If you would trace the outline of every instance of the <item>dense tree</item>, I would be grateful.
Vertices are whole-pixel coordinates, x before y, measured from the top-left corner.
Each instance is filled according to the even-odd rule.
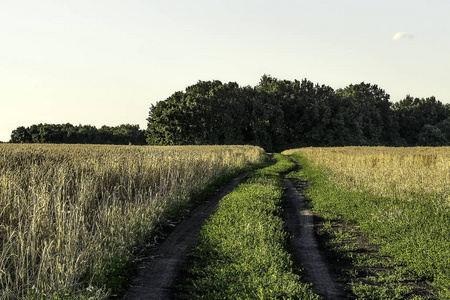
[[[188,144],[241,144],[248,140],[249,129],[245,121],[251,108],[249,96],[250,92],[246,89],[242,89],[235,83],[223,84],[219,81],[200,81],[196,84],[188,87],[185,92],[177,92],[164,101],[159,102],[151,107],[148,120],[147,143],[157,145]]]
[[[285,80],[281,81],[268,76],[263,76],[259,84],[256,88],[258,93],[257,97],[262,103],[267,102],[264,98],[268,99],[276,114],[275,120],[272,123],[276,126],[269,131],[273,134],[273,142],[279,147],[284,148],[288,146],[316,145],[331,144],[330,122],[332,121],[330,106],[327,104],[332,101],[335,96],[333,89],[329,87],[316,85],[305,79],[301,81],[289,81]]]
[[[10,143],[65,143],[69,144],[74,143],[101,144],[132,144],[141,145],[145,144],[145,131],[139,129],[139,125],[131,125],[129,124],[112,127],[104,126],[98,129],[94,126],[88,125],[81,125],[75,126],[69,123],[64,124],[36,124],[26,128],[22,126],[12,131]]]
[[[26,128],[22,126],[21,126],[16,129],[12,131],[11,138],[11,142],[16,143],[28,143],[32,142],[32,138],[29,130]]]
[[[269,151],[280,151],[287,148],[310,146],[381,145],[396,146],[435,145],[450,145],[450,104],[444,105],[433,97],[422,99],[409,96],[393,105],[390,101],[390,96],[376,85],[366,83],[352,84],[342,89],[335,90],[328,86],[315,84],[306,79],[299,81],[280,80],[264,74],[256,87],[241,87],[235,82],[223,83],[219,81],[200,81],[182,91],[176,92],[165,100],[158,102],[150,107],[147,130],[140,130],[138,125],[122,125],[114,127],[104,126],[99,129],[91,125],[51,124],[37,124],[26,128],[22,126],[13,131],[11,135],[11,142],[20,143],[84,143],[117,144],[183,145],[219,144],[251,144],[260,146]]]
[[[435,146],[445,145],[449,144],[445,136],[438,127],[429,124],[425,124],[421,130],[418,134],[417,139],[417,143],[418,145],[429,146]]]
[[[240,87],[235,83],[224,84],[219,81],[201,81],[182,92],[176,92],[165,101],[161,101],[151,107],[148,121],[147,140],[149,144],[167,145],[178,144],[252,144],[261,146],[269,151],[302,146],[387,145],[411,145],[426,144],[441,145],[448,144],[450,140],[450,122],[449,107],[432,98],[422,99],[407,98],[393,105],[388,94],[376,85],[365,83],[351,85],[336,91],[325,85],[314,84],[306,79],[299,81],[280,80],[264,74],[256,87]]]
[[[444,137],[445,141],[445,145],[450,145],[450,117],[448,117],[448,118],[437,124],[436,126],[441,132],[441,133]]]
[[[347,104],[341,106],[345,109],[345,118],[348,122],[346,126],[348,129],[348,139],[345,144],[356,145],[378,145],[395,144],[398,139],[398,126],[391,108],[390,96],[376,85],[367,84],[363,82],[356,85],[351,85],[336,92]]]
[[[437,133],[436,129],[444,130],[444,138],[448,131],[448,124],[445,120],[450,120],[450,106],[447,104],[445,105],[439,101],[434,97],[426,98],[414,98],[409,95],[407,95],[404,99],[392,105],[395,116],[399,124],[399,133],[401,137],[403,137],[408,145],[423,145],[424,141],[424,136],[430,137],[432,132]],[[432,125],[434,128],[427,126],[425,125]],[[425,139],[428,141],[431,139],[427,138]],[[419,137],[420,132],[421,136]]]

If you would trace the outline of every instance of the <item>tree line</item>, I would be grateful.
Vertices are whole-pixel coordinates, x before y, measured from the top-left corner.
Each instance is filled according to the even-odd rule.
[[[178,92],[150,107],[146,135],[148,144],[153,145],[206,144],[247,144],[258,145],[269,151],[277,151],[289,148],[311,146],[347,146],[352,145],[385,146],[450,145],[450,104],[444,104],[433,97],[420,99],[409,96],[395,104],[391,103],[389,94],[376,85],[365,83],[350,85],[342,89],[335,90],[328,86],[315,84],[306,79],[299,81],[280,80],[264,74],[257,86],[253,87],[247,86],[241,87],[235,82],[223,83],[219,81],[201,81]]]
[[[27,127],[22,126],[12,131],[10,143],[61,143],[72,144],[76,143],[81,144],[115,144],[124,145],[129,144],[138,145],[142,145],[146,144],[145,130],[141,130],[138,125],[125,124],[113,127],[107,126],[103,126],[98,129],[94,126],[88,125],[81,125],[75,126],[69,123],[64,124],[37,124]]]
[[[425,98],[415,98],[409,95],[395,103],[390,102],[390,96],[378,86],[366,83],[352,84],[344,88],[335,90],[329,86],[316,84],[306,79],[300,81],[280,80],[264,74],[256,87],[245,86],[241,87],[235,82],[223,83],[219,81],[201,81],[173,94],[165,100],[158,102],[150,107],[147,130],[141,130],[138,125],[103,126],[98,129],[92,125],[52,124],[38,124],[27,127],[20,126],[12,132],[10,143],[61,143],[163,145],[239,144],[259,145],[268,151],[280,151],[288,148],[314,146],[439,146],[450,145],[450,104],[444,104],[433,97]]]

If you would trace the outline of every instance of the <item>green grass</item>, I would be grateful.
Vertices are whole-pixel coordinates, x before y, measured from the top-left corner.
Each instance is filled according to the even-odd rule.
[[[353,265],[355,274],[350,274],[351,290],[359,299],[450,299],[450,225],[450,210],[435,205],[437,199],[422,199],[418,201],[408,201],[382,197],[342,189],[333,183],[332,179],[321,169],[304,158],[294,154],[294,156],[303,167],[302,171],[291,176],[308,180],[311,184],[308,193],[314,212],[328,224],[322,228],[330,237],[330,246]],[[356,232],[370,238],[371,246],[376,245],[377,252],[369,253],[358,251],[358,245],[352,235]],[[339,223],[348,224],[342,233],[333,228],[333,224]],[[361,272],[365,272],[367,276],[361,276]]]
[[[281,215],[284,201],[284,188],[280,174],[292,170],[296,165],[287,157],[275,153],[277,164],[256,171],[232,192],[222,199],[216,211],[207,221],[201,231],[198,244],[195,253],[197,258],[191,271],[193,275],[192,285],[189,290],[193,299],[318,299],[317,295],[313,294],[308,284],[303,283],[297,269],[293,266],[291,254],[287,251],[289,240]]]

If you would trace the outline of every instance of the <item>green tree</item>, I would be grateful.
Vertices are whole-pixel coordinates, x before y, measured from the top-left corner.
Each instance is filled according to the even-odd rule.
[[[32,137],[28,129],[22,126],[21,126],[16,129],[12,131],[10,142],[13,143],[28,143],[32,142]]]
[[[383,90],[376,85],[367,84],[363,82],[355,85],[350,85],[343,89],[338,90],[337,93],[346,103],[344,106],[347,123],[346,127],[350,130],[352,137],[349,144],[360,145],[377,145],[394,144],[398,138],[397,133],[399,127],[391,110],[391,102],[389,102],[390,96]]]
[[[438,127],[429,124],[425,124],[417,136],[418,144],[424,146],[440,146],[447,145],[448,141],[445,136]]]
[[[61,126],[61,130],[63,133],[62,143],[76,143],[77,141],[77,137],[76,132],[77,134],[77,128],[73,125],[69,123],[67,123],[62,125]]]
[[[98,143],[98,131],[96,127],[91,125],[81,125],[77,126],[77,141],[78,143],[89,144],[93,144]]]
[[[140,145],[145,144],[145,139],[144,132],[140,130],[139,125],[123,124],[116,127],[113,127],[110,133],[113,137],[114,144],[129,144]]]
[[[147,143],[151,145],[163,145],[186,144],[188,139],[190,112],[185,108],[189,105],[185,101],[184,92],[176,92],[164,101],[161,101],[156,104],[151,106],[148,120],[147,137]]]
[[[408,145],[420,145],[424,141],[419,139],[419,133],[423,130],[425,125],[429,125],[436,126],[445,120],[450,117],[450,106],[443,104],[434,97],[424,98],[414,98],[409,95],[407,95],[404,99],[392,105],[395,116],[399,124],[399,135],[406,140]],[[429,132],[429,128],[424,130]]]
[[[219,81],[201,81],[152,106],[149,113],[147,133],[147,143],[159,145],[186,144],[239,144],[244,143],[258,145],[269,151],[276,151],[294,147],[307,146],[386,145],[414,145],[433,140],[443,142],[450,139],[450,120],[449,107],[432,98],[422,99],[407,98],[394,105],[389,101],[390,97],[384,90],[375,85],[363,83],[352,85],[335,91],[330,86],[315,84],[306,79],[299,81],[280,80],[264,74],[256,87],[240,87],[235,83],[224,84]],[[441,139],[437,130],[440,131],[445,140]],[[424,128],[426,124],[434,126]]]
[[[450,117],[448,117],[448,118],[442,121],[435,126],[441,131],[442,135],[443,134],[446,141],[446,145],[450,145]]]
[[[318,146],[333,145],[337,143],[334,133],[341,131],[334,130],[339,123],[334,123],[335,116],[339,116],[336,93],[331,87],[323,85],[315,84],[306,79],[299,81],[278,80],[264,74],[257,88],[258,93],[266,93],[272,95],[271,105],[281,109],[282,113],[279,114],[277,130],[272,138],[279,148],[283,148],[305,146]],[[342,125],[337,127],[341,129]]]
[[[244,117],[240,109],[245,109],[246,105],[240,101],[241,91],[239,87],[236,83],[223,84],[219,81],[199,81],[197,84],[187,87],[185,92],[176,92],[165,100],[151,106],[148,120],[147,139],[147,144],[160,145],[185,144],[211,144],[240,143],[244,141],[243,131],[245,131],[245,126],[239,117]]]
[[[256,93],[253,102],[253,107],[251,117],[253,120],[255,136],[255,144],[261,146],[269,151],[281,150],[286,144],[285,140],[284,113],[282,108],[283,102],[283,97],[280,96],[281,85],[277,79],[264,75],[261,79],[259,83],[255,88]]]
[[[87,125],[82,125],[74,126],[70,123],[62,124],[41,124],[33,125],[27,128],[21,126],[14,130],[11,135],[11,142],[16,143],[81,143],[118,144],[130,144],[141,145],[145,144],[145,131],[139,129],[139,125],[135,125],[125,124],[114,127],[103,126],[99,131],[95,126]]]

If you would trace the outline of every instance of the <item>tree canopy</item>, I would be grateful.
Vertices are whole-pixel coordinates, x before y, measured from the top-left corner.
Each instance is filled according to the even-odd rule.
[[[145,144],[145,131],[140,129],[138,125],[132,125],[128,124],[120,125],[115,127],[103,126],[98,130],[95,126],[87,125],[81,125],[75,126],[69,123],[64,124],[38,124],[27,127],[20,126],[12,132],[10,142],[15,143],[64,143],[71,144],[75,143],[84,144],[130,144],[141,145]]]
[[[394,104],[392,108],[396,115],[399,125],[399,133],[406,141],[407,145],[422,145],[426,146],[443,145],[450,145],[450,104],[444,104],[433,97],[425,98],[413,98],[408,94],[404,99]]]
[[[384,145],[392,146],[439,145],[448,145],[450,141],[450,108],[432,97],[425,99],[413,98],[409,96],[397,103],[391,103],[389,94],[376,85],[366,83],[352,84],[344,88],[336,90],[328,86],[315,84],[306,79],[299,81],[280,80],[264,74],[256,87],[241,87],[235,82],[223,83],[219,81],[201,81],[151,106],[148,120],[147,143],[153,145],[196,144],[249,144],[258,145],[269,151],[275,151],[293,147],[313,146]]]
[[[315,84],[307,79],[290,81],[278,79],[264,74],[256,86],[239,86],[236,82],[223,83],[217,80],[209,81],[200,81],[182,91],[177,91],[164,100],[150,106],[147,129],[142,131],[138,125],[121,125],[114,127],[104,126],[98,129],[92,125],[52,124],[39,124],[28,127],[19,127],[11,133],[11,143],[73,143],[175,145],[249,144],[261,146],[268,151],[280,151],[288,148],[314,146],[425,146],[450,145],[450,104],[444,104],[433,97],[425,98],[415,98],[409,95],[395,103],[390,102],[390,96],[377,85],[361,82],[336,90],[326,85]]]

